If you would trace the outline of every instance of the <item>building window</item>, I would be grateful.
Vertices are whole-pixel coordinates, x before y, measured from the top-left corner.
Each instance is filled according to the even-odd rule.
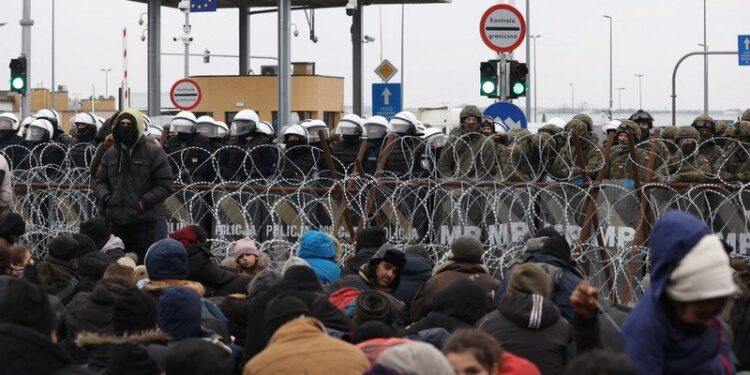
[[[331,128],[335,127],[337,121],[336,112],[332,112],[326,111],[327,112],[323,112],[323,118],[322,120],[327,124],[329,128]]]
[[[229,125],[238,112],[225,112],[225,123]]]

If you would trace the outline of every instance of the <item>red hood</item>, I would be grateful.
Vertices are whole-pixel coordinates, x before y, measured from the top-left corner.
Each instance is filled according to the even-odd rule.
[[[187,226],[183,228],[170,234],[169,237],[174,239],[182,243],[186,248],[190,244],[199,243],[197,236],[194,231],[192,227]]]

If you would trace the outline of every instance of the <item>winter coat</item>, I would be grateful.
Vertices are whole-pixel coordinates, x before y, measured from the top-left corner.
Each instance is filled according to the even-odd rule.
[[[376,246],[374,247],[364,247],[356,250],[355,254],[351,257],[345,261],[344,267],[343,271],[342,276],[352,275],[356,275],[361,267],[369,261],[377,252],[380,246]]]
[[[291,321],[280,327],[270,339],[268,347],[247,363],[244,369],[243,375],[265,375],[288,374],[327,375],[333,373],[344,375],[360,375],[370,366],[365,354],[352,345],[338,339],[328,336],[322,324],[313,318],[303,317]]]
[[[361,145],[360,140],[350,145],[343,141],[342,141],[340,142],[333,142],[331,145],[331,155],[339,162],[336,162],[336,169],[338,174],[343,175],[352,175],[354,172],[354,165]],[[375,153],[372,149],[372,146],[368,144],[367,150],[363,159],[361,160],[364,171],[368,174],[373,174],[375,170],[377,161]]]
[[[106,209],[106,218],[119,225],[155,221],[159,216],[157,206],[174,192],[172,172],[165,153],[160,147],[147,141],[143,133],[144,125],[142,117],[136,110],[130,114],[135,118],[140,137],[133,148],[129,150],[121,144],[117,143],[105,152],[97,172],[97,181],[95,189],[97,200],[103,203]],[[143,206],[143,211],[139,206],[139,201]]]
[[[248,317],[250,304],[250,301],[245,294],[231,294],[225,297],[222,302],[218,306],[224,315],[228,319],[227,324],[227,328],[230,334],[238,345],[242,345],[246,342],[247,336]]]
[[[635,164],[640,179],[642,182],[645,178],[647,170],[647,154],[639,148],[634,148],[635,162],[634,164],[630,154],[628,145],[619,144],[614,146],[610,152],[610,157],[607,164],[605,178],[608,179],[622,179],[635,180],[632,171]]]
[[[577,286],[584,278],[583,272],[574,265],[568,262],[562,260],[554,256],[536,252],[528,254],[524,257],[523,262],[535,263],[544,268],[553,280],[553,290],[550,299],[558,308],[563,318],[570,322],[573,318],[573,310],[570,301],[570,296]],[[500,301],[505,294],[509,278],[505,278],[498,289],[495,298],[495,302]]]
[[[435,270],[432,277],[427,282],[422,290],[415,296],[411,306],[411,318],[414,320],[424,317],[431,308],[433,300],[438,293],[449,285],[458,280],[463,279],[471,279],[480,283],[484,288],[490,300],[501,283],[489,274],[487,268],[483,264],[464,262],[446,261]]]
[[[32,267],[35,269],[39,283],[45,291],[48,294],[57,296],[66,305],[73,297],[77,289],[77,285],[79,281],[79,277],[74,271],[69,268],[46,261],[37,264]]]
[[[400,271],[401,277],[401,281],[398,288],[393,292],[393,296],[405,304],[400,317],[405,322],[411,322],[411,317],[410,308],[413,298],[432,276],[432,272],[433,266],[432,261],[421,256],[413,254],[406,254],[406,266]]]
[[[502,301],[499,307],[482,318],[477,327],[493,336],[500,342],[505,350],[531,361],[546,375],[551,374],[560,374],[568,361],[572,356],[573,344],[573,331],[570,325],[562,318],[558,309],[551,301],[539,295],[524,294],[506,296]]]
[[[350,332],[351,324],[342,311],[337,308],[328,301],[326,296],[320,288],[319,284],[315,286],[300,282],[282,279],[279,283],[252,299],[248,308],[247,329],[247,339],[245,343],[245,350],[246,358],[252,358],[266,347],[268,340],[265,334],[263,323],[267,306],[272,299],[278,295],[285,294],[298,298],[310,309],[310,315],[320,321],[328,328],[344,332]]]
[[[383,177],[405,180],[416,178],[427,178],[430,172],[421,167],[421,159],[424,151],[424,147],[419,138],[412,136],[397,136],[394,141],[394,147],[389,155],[383,170]],[[381,158],[380,153],[377,158]]]
[[[489,177],[495,168],[496,162],[495,144],[492,140],[481,134],[469,132],[460,127],[452,130],[447,145],[443,148],[441,156],[438,162],[438,169],[439,173],[442,178],[468,178],[473,179]]]
[[[164,360],[167,350],[167,345],[172,339],[165,333],[158,330],[152,330],[120,336],[109,333],[97,333],[89,332],[83,333],[76,338],[76,343],[80,348],[88,353],[87,368],[98,373],[105,369],[112,351],[116,349],[118,345],[127,344],[141,345],[157,363],[163,368]]]
[[[576,354],[580,354],[590,350],[600,348],[609,349],[620,354],[623,350],[623,337],[620,331],[630,311],[628,307],[616,304],[604,299],[600,299],[600,305],[604,308],[603,312],[598,310],[596,315],[589,317],[583,317],[575,314],[571,323],[574,330]],[[615,325],[603,314],[605,313],[610,316],[614,321]]]
[[[67,313],[65,317],[66,333],[66,340],[75,340],[78,335],[82,332],[104,333],[113,331],[112,322],[112,315],[114,303],[119,294],[127,288],[127,285],[116,282],[99,283],[95,288],[93,292],[82,292],[77,294],[70,302],[67,306]]]
[[[336,250],[335,245],[329,236],[322,232],[308,232],[302,238],[300,246],[297,255],[308,263],[317,276],[322,285],[326,285],[336,281],[341,275],[341,270],[334,260],[336,259]]]
[[[240,140],[234,137],[229,140],[226,148],[221,151],[219,155],[221,175],[225,180],[240,181],[244,181],[250,178],[267,178],[272,176],[275,172],[278,161],[278,151],[273,145],[272,141],[264,135],[256,134],[252,134],[252,136],[241,136],[245,139]]]
[[[580,178],[581,171],[578,166],[576,153],[571,141],[564,146],[553,163],[550,172],[553,176],[563,179],[575,179]],[[582,137],[580,141],[581,149],[583,156],[583,164],[584,172],[588,175],[590,179],[595,179],[599,169],[604,168],[604,163],[603,156],[594,139],[589,136],[588,139]]]
[[[695,153],[687,158],[683,157],[682,150],[678,150],[676,154],[672,156],[656,170],[655,182],[664,183],[678,182],[699,183],[705,182],[712,173],[712,166],[709,160],[701,154]]]
[[[623,330],[625,349],[625,354],[631,361],[640,374],[734,374],[734,369],[731,363],[731,350],[722,331],[720,318],[716,317],[710,325],[700,334],[687,334],[675,328],[665,309],[665,296],[671,273],[699,240],[705,236],[711,234],[710,228],[690,215],[682,212],[667,212],[655,226],[650,239],[651,285],[627,318]]]
[[[727,157],[714,165],[714,172],[718,173],[721,180],[726,182],[735,181],[747,182],[750,181],[750,157],[748,157],[748,145],[743,143],[742,147],[734,147],[729,153]]]
[[[175,177],[180,176],[182,183],[205,182],[211,182],[216,177],[211,157],[214,151],[208,138],[199,133],[193,133],[189,138],[181,138],[179,132],[178,135],[169,138],[164,146],[164,150],[168,157],[172,172]]]
[[[437,328],[443,328],[450,332],[462,327],[473,327],[480,318],[486,314],[491,300],[484,287],[480,282],[467,278],[463,278],[450,283],[438,292],[431,302],[430,311],[427,316],[417,321],[406,329],[407,334],[415,333],[426,329]]]
[[[35,330],[23,326],[2,322],[0,326],[0,362],[2,366],[0,373],[5,374],[46,375],[52,374],[57,375],[92,374],[94,373],[72,364],[71,360],[63,350],[46,336]]]

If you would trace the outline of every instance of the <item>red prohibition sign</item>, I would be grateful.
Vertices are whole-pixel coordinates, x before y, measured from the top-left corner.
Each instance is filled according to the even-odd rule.
[[[524,18],[518,9],[506,4],[499,4],[491,7],[483,14],[479,25],[481,38],[487,46],[498,53],[506,52],[510,52],[517,48],[524,40],[526,33],[526,26]],[[491,17],[498,22],[492,22],[488,25]]]

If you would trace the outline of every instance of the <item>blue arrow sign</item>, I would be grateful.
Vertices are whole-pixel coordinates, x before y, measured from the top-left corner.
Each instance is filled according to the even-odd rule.
[[[750,35],[738,35],[738,48],[739,66],[750,66]]]
[[[483,114],[494,119],[498,119],[511,128],[527,128],[527,120],[523,111],[517,106],[508,102],[497,102],[486,108]]]
[[[372,84],[372,111],[373,115],[378,115],[383,116],[389,119],[402,110],[401,89],[401,83],[392,83],[390,84]]]

